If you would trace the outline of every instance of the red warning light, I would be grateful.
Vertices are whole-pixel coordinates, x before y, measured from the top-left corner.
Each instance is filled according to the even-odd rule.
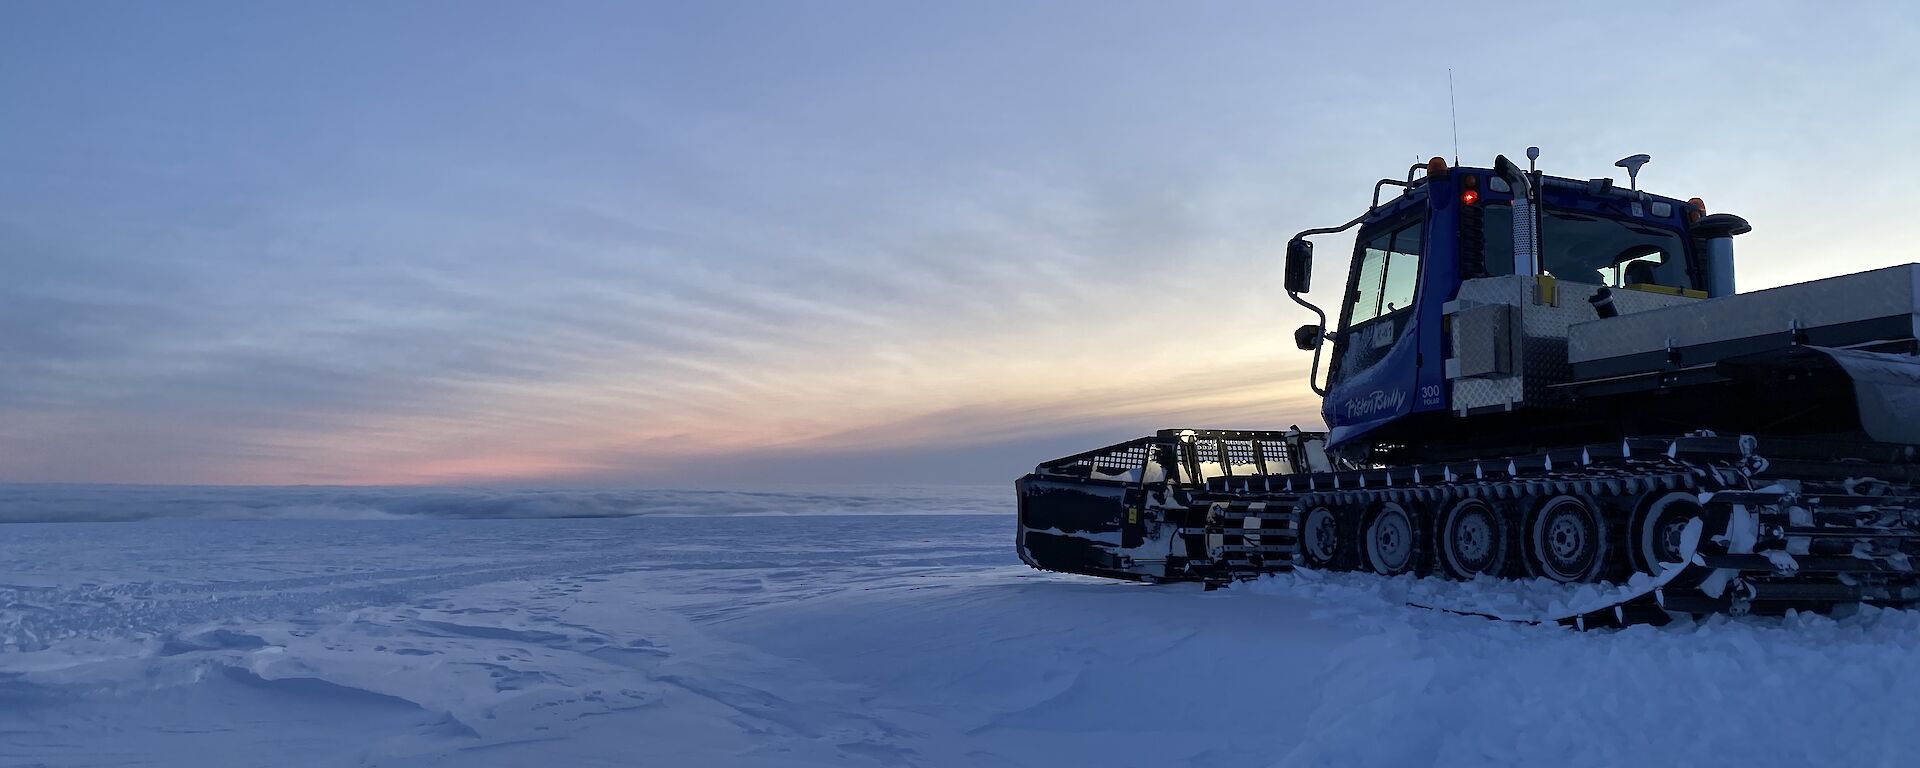
[[[1463,192],[1461,198],[1463,203],[1467,205],[1474,205],[1478,200],[1478,194],[1476,190],[1468,189]]]

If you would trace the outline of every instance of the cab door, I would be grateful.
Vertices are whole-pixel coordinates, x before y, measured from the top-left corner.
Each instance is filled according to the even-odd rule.
[[[1416,401],[1415,384],[1421,360],[1416,305],[1426,241],[1424,205],[1414,205],[1412,212],[1363,229],[1358,238],[1332,366],[1329,392],[1322,411],[1331,429],[1330,442],[1336,445],[1409,413]]]

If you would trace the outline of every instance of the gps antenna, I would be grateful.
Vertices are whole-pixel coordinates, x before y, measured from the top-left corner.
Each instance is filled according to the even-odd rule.
[[[1455,103],[1453,79],[1453,69],[1448,67],[1449,101],[1450,113],[1453,135],[1453,143],[1455,152],[1454,163],[1456,167],[1460,166],[1457,119],[1457,109]]]

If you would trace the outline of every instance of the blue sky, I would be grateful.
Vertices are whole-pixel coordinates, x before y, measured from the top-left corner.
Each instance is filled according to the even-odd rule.
[[[704,485],[881,480],[1001,482],[1041,459],[1168,426],[1281,427],[1318,421],[1289,332],[1306,318],[1278,292],[1281,246],[1292,231],[1343,222],[1363,208],[1373,180],[1450,148],[1446,74],[1455,70],[1462,159],[1478,165],[1536,143],[1549,173],[1597,177],[1624,154],[1651,152],[1645,186],[1748,216],[1757,229],[1741,241],[1742,289],[1915,260],[1911,136],[1920,118],[1920,14],[1905,4],[1629,3],[1529,11],[1512,4],[1420,4],[922,3],[11,3],[0,9],[0,482],[501,483]],[[1346,265],[1323,257],[1317,285],[1335,285]]]

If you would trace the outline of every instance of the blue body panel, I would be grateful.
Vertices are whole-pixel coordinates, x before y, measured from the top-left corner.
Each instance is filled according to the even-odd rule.
[[[1323,415],[1330,427],[1329,444],[1335,446],[1411,413],[1415,406],[1415,388],[1418,381],[1416,360],[1419,349],[1419,323],[1409,323],[1384,357],[1356,374],[1341,381],[1332,388],[1323,402]]]
[[[1458,247],[1459,205],[1458,185],[1452,178],[1432,180],[1427,232],[1428,251],[1437,256],[1422,259],[1421,290],[1417,293],[1415,325],[1420,329],[1416,379],[1415,400],[1410,412],[1419,413],[1448,410],[1449,405],[1445,397],[1444,375],[1447,344],[1442,320],[1444,304],[1456,298],[1461,282]]]

